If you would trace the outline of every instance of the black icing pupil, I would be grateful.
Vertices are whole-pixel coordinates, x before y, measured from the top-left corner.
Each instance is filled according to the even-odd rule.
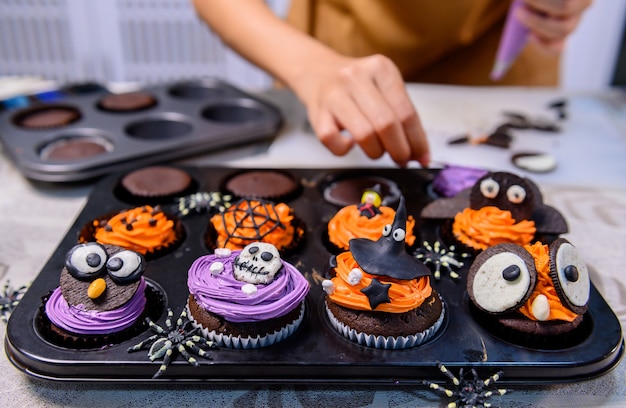
[[[108,269],[113,271],[117,271],[121,269],[123,265],[123,262],[121,258],[113,258],[108,261],[107,266]]]
[[[249,248],[249,253],[254,254],[259,251],[259,248],[256,246],[254,246]]]
[[[520,276],[521,272],[520,268],[516,265],[510,265],[510,266],[504,269],[502,273],[503,278],[507,281],[513,281],[517,279]]]
[[[273,258],[273,254],[269,252],[262,252],[261,256],[261,260],[262,259],[267,262],[268,261],[269,261]]]
[[[87,255],[86,260],[87,264],[91,267],[95,267],[99,266],[101,262],[101,258],[98,254],[94,253],[91,253]]]
[[[564,274],[567,280],[571,282],[575,282],[577,281],[579,277],[579,273],[577,269],[574,265],[567,265],[564,270]]]

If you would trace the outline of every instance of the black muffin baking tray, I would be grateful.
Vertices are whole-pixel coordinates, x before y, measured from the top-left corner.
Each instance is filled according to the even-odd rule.
[[[300,180],[300,190],[286,201],[306,226],[305,238],[298,250],[284,258],[298,268],[310,282],[311,288],[306,300],[307,307],[303,323],[290,338],[268,347],[251,350],[214,349],[209,352],[210,359],[198,358],[200,364],[194,367],[179,355],[175,358],[161,377],[155,380],[151,379],[159,367],[160,361],[149,362],[146,351],[129,353],[127,349],[154,334],[147,329],[131,339],[101,348],[81,350],[55,345],[39,332],[35,323],[43,297],[57,286],[67,250],[76,244],[81,227],[101,215],[136,206],[122,200],[115,192],[123,172],[103,178],[95,187],[87,203],[10,318],[5,341],[7,356],[18,369],[34,377],[58,381],[165,382],[190,382],[227,383],[231,382],[286,383],[416,384],[424,380],[441,382],[446,381],[436,365],[440,361],[455,372],[462,367],[473,367],[483,379],[501,369],[505,372],[500,382],[516,384],[557,383],[579,381],[600,376],[619,364],[624,352],[624,343],[620,321],[592,284],[588,311],[584,319],[587,332],[579,342],[564,349],[541,350],[518,345],[499,339],[480,326],[473,318],[465,288],[467,265],[460,269],[461,278],[453,281],[444,270],[440,280],[432,280],[433,286],[444,299],[446,311],[445,320],[437,334],[425,344],[406,350],[381,350],[358,345],[335,333],[324,313],[321,281],[327,273],[332,252],[325,243],[326,223],[341,206],[326,199],[324,193],[337,181],[353,179],[365,185],[373,180],[386,182],[388,186],[396,187],[406,198],[408,213],[417,217],[416,231],[418,242],[435,239],[435,233],[419,223],[419,211],[432,197],[427,191],[435,172],[413,169],[345,169],[337,170],[289,169],[284,171]],[[186,231],[185,241],[173,252],[148,262],[145,278],[164,296],[163,310],[156,311],[157,323],[165,328],[166,309],[171,307],[176,317],[184,309],[188,293],[186,281],[188,268],[196,258],[210,252],[204,240],[209,222],[207,213],[193,213],[182,218]],[[184,168],[192,175],[200,191],[223,191],[225,180],[243,170],[223,168]]]
[[[102,108],[98,102],[110,93],[104,88],[97,86],[81,88],[80,92],[59,90],[54,98],[43,101],[35,100],[28,107],[0,112],[0,138],[6,151],[21,172],[30,179],[49,182],[75,182],[139,166],[178,159],[204,152],[209,152],[246,143],[270,140],[276,135],[282,124],[282,115],[275,106],[218,79],[203,79],[157,85],[139,90],[152,95],[156,103],[145,108],[126,111],[113,111]],[[35,112],[57,108],[73,112],[78,118],[65,125],[47,128],[28,128],[20,125],[20,119]],[[51,158],[48,152],[61,145],[77,141],[87,144],[93,150],[83,158],[75,157]]]

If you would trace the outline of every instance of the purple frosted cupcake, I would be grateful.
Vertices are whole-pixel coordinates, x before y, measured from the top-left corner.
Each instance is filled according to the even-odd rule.
[[[111,245],[103,245],[93,242],[75,245],[66,255],[65,267],[61,273],[59,286],[44,298],[44,303],[41,310],[38,326],[43,335],[57,344],[78,348],[99,347],[115,343],[131,337],[144,329],[143,321],[151,309],[155,313],[161,309],[159,305],[162,301],[159,294],[149,287],[142,275],[145,269],[145,260],[139,253]]]
[[[215,253],[198,258],[189,269],[188,284],[190,295],[188,301],[189,314],[194,325],[199,328],[208,340],[216,342],[219,346],[238,349],[249,349],[269,346],[285,339],[294,333],[304,318],[305,304],[304,300],[309,290],[309,283],[294,266],[282,260],[275,246],[267,243],[253,242],[242,250],[216,249]]]

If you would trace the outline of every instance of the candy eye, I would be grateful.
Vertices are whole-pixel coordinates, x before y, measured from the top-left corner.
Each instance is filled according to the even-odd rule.
[[[105,248],[101,245],[91,241],[90,243],[80,244],[73,247],[67,254],[65,260],[65,265],[69,273],[75,278],[81,280],[90,280],[102,273],[105,267],[108,257]]]
[[[559,238],[553,242],[550,248],[550,274],[559,299],[574,312],[580,314],[584,313],[587,308],[587,303],[589,299],[590,285],[589,273],[585,262],[583,261],[575,247],[565,239]]]
[[[500,187],[498,183],[494,179],[490,178],[487,178],[480,182],[480,190],[483,196],[487,198],[492,199],[498,195]]]
[[[389,236],[392,230],[392,225],[390,224],[388,224],[384,226],[382,233],[383,236]]]
[[[110,257],[106,264],[107,271],[112,280],[116,283],[121,284],[136,282],[143,273],[145,269],[145,265],[144,258],[138,253],[133,251],[125,250]]]
[[[404,232],[406,231],[400,228],[398,228],[393,231],[393,239],[398,242],[403,241],[404,241],[406,233]]]
[[[515,204],[519,204],[523,202],[526,197],[526,192],[524,188],[518,185],[511,185],[507,190],[507,197],[510,202]]]
[[[532,293],[536,283],[537,275],[533,258],[523,247],[512,244],[501,244],[489,248],[479,254],[470,268],[467,286],[468,293],[476,306],[489,313],[502,313],[517,309],[526,302]]]

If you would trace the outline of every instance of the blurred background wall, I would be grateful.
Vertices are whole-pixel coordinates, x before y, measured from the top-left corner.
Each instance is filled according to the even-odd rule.
[[[97,81],[102,82],[140,82],[145,84],[206,76],[216,76],[248,89],[271,87],[271,78],[229,50],[197,17],[189,0],[0,0],[0,75],[34,75],[63,82]],[[562,87],[569,89],[600,89],[613,84],[622,40],[626,0],[595,0],[575,34],[570,39],[564,56]],[[284,16],[289,6],[289,0],[265,0],[278,15]]]

